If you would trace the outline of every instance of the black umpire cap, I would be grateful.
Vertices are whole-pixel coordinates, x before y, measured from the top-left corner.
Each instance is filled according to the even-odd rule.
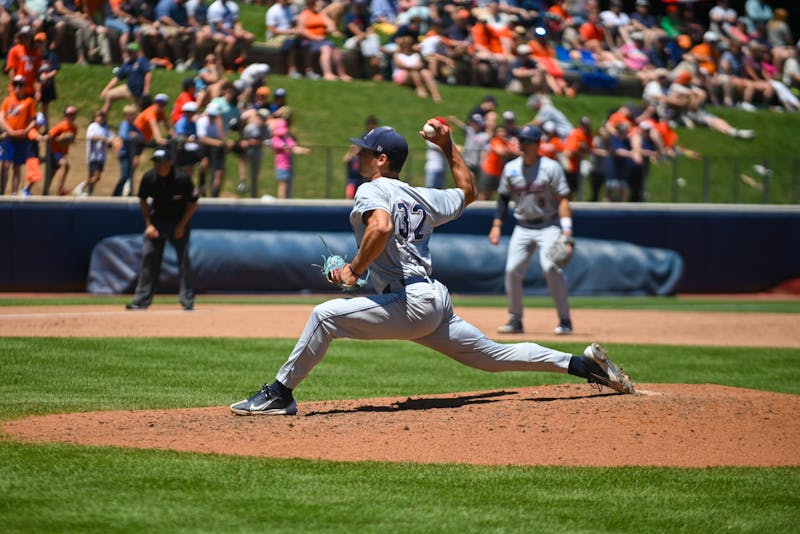
[[[152,157],[152,161],[157,162],[161,162],[170,161],[170,156],[167,150],[162,148],[158,148],[153,152]]]

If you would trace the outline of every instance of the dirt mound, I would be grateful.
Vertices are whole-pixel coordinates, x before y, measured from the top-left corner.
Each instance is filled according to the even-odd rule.
[[[400,462],[526,465],[618,466],[631,465],[696,467],[717,466],[800,466],[800,420],[795,416],[800,410],[800,396],[711,385],[643,384],[638,395],[619,395],[582,384],[573,384],[505,390],[402,398],[386,398],[300,403],[297,417],[242,417],[233,415],[226,407],[166,410],[100,412],[39,416],[4,423],[3,431],[17,440],[164,449],[233,455],[354,461],[365,460]]]

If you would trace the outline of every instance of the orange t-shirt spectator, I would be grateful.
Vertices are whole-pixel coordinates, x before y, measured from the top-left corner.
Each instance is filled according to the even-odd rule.
[[[65,118],[54,126],[49,132],[49,136],[51,140],[51,154],[57,154],[64,155],[68,154],[71,143],[65,140],[59,141],[59,138],[66,133],[72,135],[72,141],[77,133],[77,127],[74,122],[74,115],[67,114]]]
[[[49,133],[50,139],[50,166],[53,182],[57,183],[57,190],[59,195],[66,195],[68,192],[65,186],[70,169],[70,165],[67,156],[70,144],[74,141],[77,130],[75,123],[75,119],[78,111],[75,106],[69,105],[64,112],[64,119],[53,127]]]
[[[483,21],[478,21],[471,30],[471,35],[473,39],[473,48],[478,51],[483,50],[488,51],[494,54],[502,54],[504,50],[501,38],[501,34]]]
[[[35,86],[41,64],[41,56],[38,50],[34,46],[29,27],[24,27],[25,33],[19,35],[20,41],[9,50],[5,69],[11,80],[17,75],[22,75],[25,80],[25,96],[34,97],[35,93]],[[10,85],[9,93],[13,93],[13,87]]]
[[[654,123],[654,127],[661,137],[664,147],[670,149],[676,146],[678,139],[678,135],[670,126],[666,120],[660,120]]]
[[[710,75],[714,75],[717,71],[717,64],[721,56],[713,44],[715,37],[711,37],[707,34],[713,34],[713,32],[707,32],[706,37],[704,37],[705,41],[691,48],[688,53],[696,60],[700,69]]]
[[[36,117],[36,106],[35,101],[29,97],[18,98],[13,92],[4,99],[0,108],[5,123],[9,130],[25,131],[31,123]],[[19,136],[8,135],[12,139],[26,139],[26,134]]]
[[[627,107],[623,107],[618,110],[610,115],[606,123],[607,126],[613,130],[611,131],[616,131],[616,129],[620,124],[625,123],[632,127],[636,124],[634,122],[630,116],[630,111]]]
[[[176,99],[175,104],[171,113],[170,118],[173,125],[183,116],[183,105],[189,102],[195,101],[194,93],[195,93],[194,78],[186,78],[183,82],[183,90]]]
[[[165,123],[166,119],[165,108],[168,102],[168,96],[160,92],[154,99],[154,104],[143,110],[134,120],[134,125],[142,134],[145,144],[154,139],[159,144],[165,144],[166,142],[158,128],[158,123]]]
[[[586,132],[583,128],[579,127],[573,130],[567,137],[564,143],[563,152],[568,153],[567,162],[565,171],[569,173],[575,173],[580,171],[580,162],[582,158],[587,152],[593,148],[593,143],[592,136]]]
[[[589,21],[583,23],[579,28],[579,33],[584,42],[593,41],[597,41],[601,43],[605,42],[605,34],[603,28],[595,21],[590,19]]]
[[[490,139],[486,155],[481,167],[486,174],[499,178],[502,173],[503,167],[511,154],[509,142],[506,132],[504,128],[498,128],[494,136]]]
[[[551,45],[543,38],[539,38],[528,41],[531,50],[531,54],[542,67],[552,76],[558,78],[563,77],[563,71],[555,59],[557,55],[555,48]]]
[[[564,142],[558,137],[554,135],[546,140],[542,138],[539,148],[539,155],[550,158],[551,159],[558,160],[558,154],[564,151]]]

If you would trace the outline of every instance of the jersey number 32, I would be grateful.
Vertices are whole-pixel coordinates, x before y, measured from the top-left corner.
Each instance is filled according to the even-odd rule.
[[[396,221],[398,232],[403,239],[413,241],[419,241],[424,238],[423,229],[427,214],[423,206],[415,203],[410,207],[404,200],[397,203],[398,222]]]

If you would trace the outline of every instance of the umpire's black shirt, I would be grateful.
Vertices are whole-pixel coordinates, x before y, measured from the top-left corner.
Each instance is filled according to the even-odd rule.
[[[156,219],[177,223],[181,220],[188,204],[198,200],[198,192],[195,188],[190,177],[184,172],[173,165],[168,174],[161,176],[156,173],[155,169],[151,169],[144,174],[140,183],[138,198],[145,200],[149,198],[153,199],[150,210],[151,216]]]

